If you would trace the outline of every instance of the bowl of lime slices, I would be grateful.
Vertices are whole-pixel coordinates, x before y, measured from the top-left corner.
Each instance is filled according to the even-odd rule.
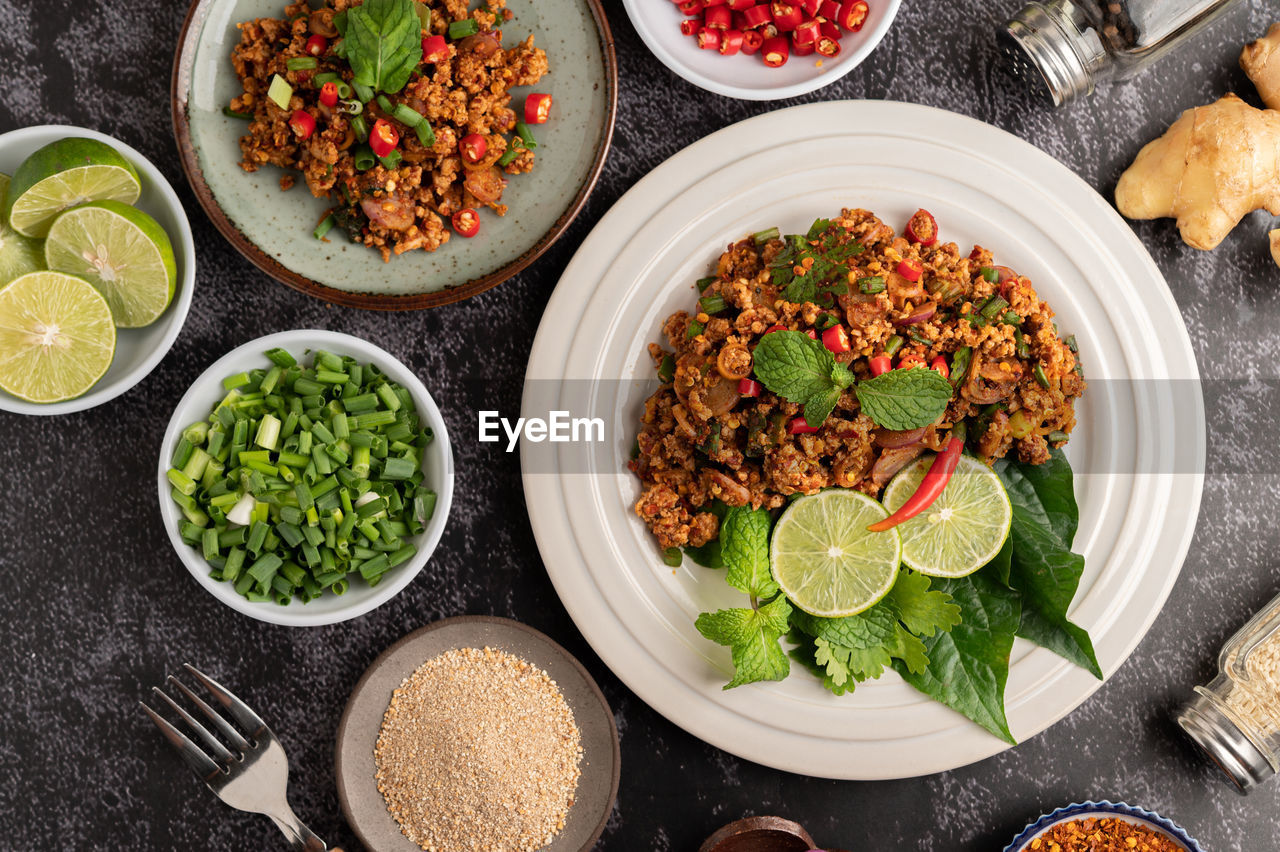
[[[194,244],[188,220],[176,193],[160,171],[137,150],[105,134],[77,127],[52,125],[25,128],[0,135],[0,410],[24,414],[49,415],[80,411],[102,404],[129,390],[153,370],[171,347],[185,321],[192,300],[195,278]]]

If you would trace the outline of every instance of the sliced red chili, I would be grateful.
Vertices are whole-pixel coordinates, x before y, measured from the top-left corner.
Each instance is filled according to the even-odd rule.
[[[465,163],[474,165],[484,159],[488,149],[487,139],[479,134],[473,133],[465,136],[459,141],[459,151]]]
[[[802,43],[793,43],[792,48],[792,53],[796,56],[809,56],[815,52],[816,46],[814,42]]]
[[[738,387],[738,391],[741,396],[748,397],[758,397],[763,391],[763,386],[759,381],[748,378],[739,379]]]
[[[701,14],[706,7],[703,0],[684,0],[676,5],[684,15],[692,17]]]
[[[786,331],[787,329],[784,325],[776,324],[771,326],[765,330],[764,334],[768,334],[779,331]]]
[[[328,50],[328,40],[323,36],[314,33],[305,43],[304,50],[309,54],[316,57],[322,56]]]
[[[753,28],[762,26],[771,22],[772,18],[769,3],[760,3],[744,10],[743,13],[744,22],[748,28]]]
[[[840,4],[835,0],[823,0],[819,8],[818,15],[829,21],[837,21],[839,14]]]
[[[755,4],[755,0],[728,0],[727,6],[734,11],[744,11]]]
[[[741,52],[746,55],[754,55],[759,52],[765,38],[757,30],[748,30],[743,33],[742,47]]]
[[[949,378],[950,374],[950,369],[946,359],[940,355],[934,358],[930,363],[930,369],[936,371],[944,378]]]
[[[825,19],[820,21],[820,32],[821,36],[825,36],[835,41],[839,41],[842,37],[843,33],[835,23],[830,20]]]
[[[369,139],[370,146],[376,156],[385,157],[395,150],[400,138],[398,131],[386,119],[378,119],[370,132]]]
[[[297,137],[301,140],[307,139],[313,134],[316,124],[314,117],[304,110],[296,110],[289,119],[289,125]]]
[[[839,55],[842,49],[839,41],[831,38],[825,35],[820,35],[815,45],[817,53],[827,58],[833,58]]]
[[[531,93],[526,97],[524,107],[524,119],[526,124],[542,124],[547,122],[553,101],[552,95],[544,93]]]
[[[800,0],[800,4],[804,14],[810,18],[816,17],[819,13],[820,8],[823,0]]]
[[[771,4],[771,13],[774,22],[780,32],[792,32],[803,20],[803,12],[799,6],[782,0],[774,0]]]
[[[892,369],[892,362],[889,355],[883,354],[869,358],[869,365],[872,376],[878,376],[888,372]]]
[[[696,19],[690,18],[682,21],[680,25],[681,33],[686,36],[695,36],[702,25]]]
[[[896,272],[904,278],[913,283],[919,281],[923,273],[923,264],[918,259],[910,258],[906,258],[899,262],[896,268]]]
[[[728,29],[723,31],[719,48],[720,55],[733,55],[737,53],[741,50],[743,42],[743,31],[736,29]]]
[[[327,107],[331,108],[336,107],[339,98],[337,85],[335,81],[330,81],[323,84],[320,91],[319,98],[320,103]]]
[[[819,431],[819,427],[812,426],[802,417],[797,416],[789,422],[787,429],[789,434],[811,434]]]
[[[811,339],[815,340],[819,339],[816,330],[812,329],[807,329],[804,333]]]
[[[449,55],[448,43],[442,35],[429,35],[422,38],[423,62],[438,64],[448,59]]]
[[[699,31],[697,35],[698,44],[699,48],[706,50],[718,50],[721,37],[721,30],[714,28],[704,26]]]
[[[947,444],[943,451],[937,455],[917,489],[898,510],[882,521],[869,525],[867,529],[876,532],[885,531],[920,514],[932,505],[944,490],[956,469],[965,444],[965,431],[964,422],[960,422],[953,427]]]
[[[846,0],[841,7],[836,21],[847,33],[855,33],[861,30],[865,23],[869,12],[869,7],[866,0]]]
[[[923,246],[930,246],[936,243],[938,239],[938,227],[935,219],[929,211],[922,208],[917,210],[909,220],[904,231],[904,235],[909,241],[917,243]]]
[[[996,266],[995,268],[997,275],[998,291],[1001,296],[1007,299],[1013,282],[1016,282],[1019,276],[1013,270],[1006,266]]]
[[[732,18],[732,11],[726,6],[722,5],[718,5],[707,8],[704,15],[704,25],[709,28],[718,29],[727,29],[731,26]]]
[[[804,21],[795,28],[792,38],[795,45],[809,45],[815,43],[820,33],[820,24],[815,20]]]
[[[778,37],[780,34],[776,25],[771,20],[759,28],[759,30],[766,41],[771,38]]]
[[[832,326],[822,333],[822,341],[825,348],[834,353],[844,353],[850,351],[850,343],[848,335],[843,326],[839,324]]]
[[[464,208],[451,215],[451,223],[456,233],[463,237],[469,238],[475,236],[480,228],[480,221],[477,211],[472,208]]]
[[[780,35],[766,37],[761,47],[761,55],[765,64],[770,67],[780,67],[786,64],[790,52],[788,40]]]

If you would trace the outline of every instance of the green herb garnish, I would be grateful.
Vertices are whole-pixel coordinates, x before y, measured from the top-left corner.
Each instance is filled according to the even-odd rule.
[[[422,60],[421,23],[413,0],[366,0],[364,4],[348,9],[343,20],[346,57],[354,74],[353,83],[386,93],[396,93],[404,87]]]

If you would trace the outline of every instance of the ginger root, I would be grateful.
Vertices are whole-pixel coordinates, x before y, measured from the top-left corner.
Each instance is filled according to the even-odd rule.
[[[1211,105],[1186,110],[1164,135],[1146,145],[1118,181],[1115,197],[1120,213],[1133,220],[1175,216],[1183,240],[1195,249],[1214,249],[1246,214],[1261,208],[1280,216],[1280,111],[1256,109],[1230,93]]]
[[[1265,105],[1271,110],[1280,110],[1280,23],[1276,23],[1270,28],[1265,36],[1244,47],[1240,57],[1240,65],[1257,89]]]

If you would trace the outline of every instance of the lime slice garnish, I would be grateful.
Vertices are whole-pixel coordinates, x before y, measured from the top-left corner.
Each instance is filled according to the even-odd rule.
[[[12,227],[25,236],[42,238],[46,236],[55,217],[62,211],[89,201],[114,200],[132,204],[140,196],[140,184],[136,170],[125,158],[105,143],[85,138],[69,138],[52,143],[36,151],[21,164],[13,176],[6,212]]]
[[[110,309],[102,295],[87,281],[57,272],[37,271],[16,279],[0,292],[0,388],[30,402],[49,403],[78,397],[91,388],[107,371],[114,355],[116,332]]]
[[[879,533],[867,531],[867,526],[888,516],[880,504],[863,494],[849,490],[830,490],[811,496],[801,497],[791,504],[776,524],[772,537],[770,557],[774,578],[793,604],[812,615],[826,617],[843,617],[863,611],[883,598],[891,589],[897,577],[901,558],[901,542],[897,529]]]
[[[932,505],[919,515],[898,525],[902,540],[902,560],[909,567],[925,575],[954,578],[971,574],[993,559],[1001,549],[1009,533],[1012,516],[1011,504],[999,477],[983,463],[969,456],[962,456],[955,472],[945,488]],[[894,511],[903,505],[919,486],[933,460],[929,457],[920,459],[898,473],[886,488],[883,496],[885,508]]]
[[[45,268],[43,251],[39,241],[19,234],[8,226],[8,221],[4,213],[6,206],[7,194],[11,178],[7,175],[0,173],[0,289],[14,279],[29,272]]]
[[[141,327],[154,322],[164,311],[173,297],[176,283],[176,266],[170,240],[159,224],[146,213],[117,201],[100,201],[81,205],[58,216],[49,232],[45,246],[45,257],[49,269],[82,276],[103,292],[118,327]]]

